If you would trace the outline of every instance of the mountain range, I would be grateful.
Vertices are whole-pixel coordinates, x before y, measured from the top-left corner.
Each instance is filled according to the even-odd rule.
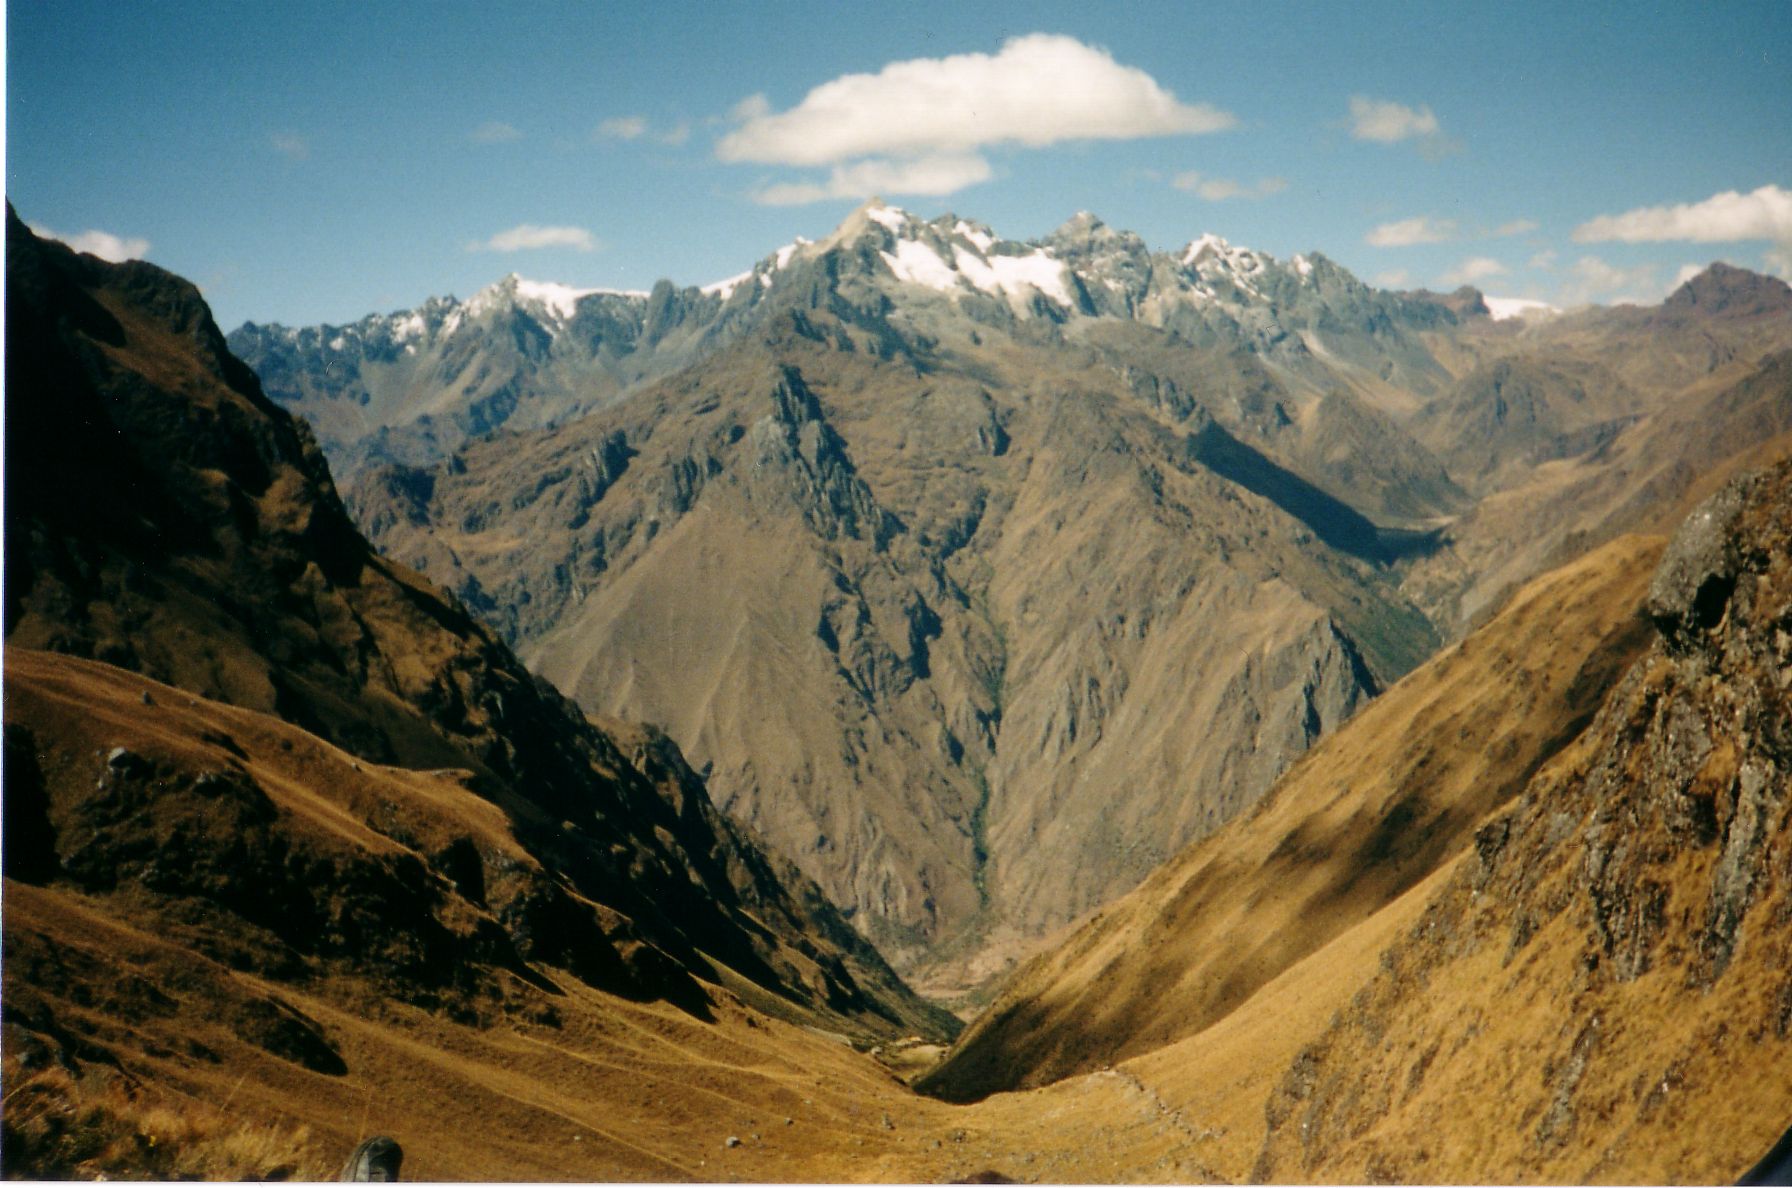
[[[467,440],[434,466],[370,467],[345,504],[312,437],[228,348],[194,287],[155,267],[81,257],[8,221],[4,1078],[0,1157],[10,1174],[323,1179],[370,1132],[392,1136],[418,1178],[966,1181],[1731,1181],[1771,1147],[1792,1107],[1787,851],[1792,819],[1792,488],[1782,285],[1715,268],[1659,307],[1493,323],[1460,294],[1411,337],[1449,378],[1409,409],[1342,431],[1367,395],[1306,389],[1268,347],[1209,349],[1111,314],[964,324],[955,305],[982,298],[899,278],[880,247],[861,279],[890,303],[865,323],[798,302],[764,327],[565,425]],[[881,766],[939,745],[941,785],[979,761],[969,914],[912,942],[907,964],[959,988],[1033,951],[948,1050],[956,1022],[909,990],[860,932],[902,933],[805,876],[730,807],[715,757],[687,763],[673,732],[584,711],[524,665],[482,614],[521,638],[533,611],[471,601],[479,565],[499,592],[579,537],[577,514],[618,544],[582,596],[636,652],[615,680],[672,694],[707,671],[709,716],[746,727],[757,712],[807,732],[772,758],[850,741],[862,779],[814,798],[897,879],[926,833],[895,826],[929,806]],[[1107,739],[1198,771],[1211,748],[1263,785],[1212,809],[1129,893],[1123,864],[1076,829],[1161,830],[1178,812]],[[1402,519],[1378,478],[1447,450],[1449,424],[1477,426],[1489,445],[1442,466],[1453,511]],[[1254,436],[1219,393],[1256,358],[1290,424]],[[453,593],[371,547],[348,508],[457,578]],[[1044,737],[1104,785],[1062,781],[1017,745]],[[802,648],[820,649],[855,702],[816,702]],[[985,718],[989,737],[923,734],[935,705]],[[1328,404],[1337,448],[1308,459],[1294,426]],[[1095,904],[1053,942],[1037,931],[1079,897]],[[946,550],[956,499],[977,512]],[[439,509],[485,517],[446,533]]]
[[[951,214],[928,222],[874,200],[820,242],[787,244],[729,282],[643,294],[589,293],[510,278],[463,303],[447,299],[347,327],[244,326],[229,338],[278,401],[316,423],[356,518],[380,548],[437,579],[587,710],[660,723],[705,773],[719,804],[791,856],[905,972],[937,990],[983,984],[1054,929],[1108,900],[1257,799],[1307,747],[1537,574],[1629,529],[1664,528],[1708,484],[1792,427],[1785,389],[1792,295],[1783,282],[1715,265],[1660,306],[1495,319],[1480,295],[1373,290],[1318,253],[1281,260],[1206,236],[1164,253],[1083,213],[1040,241],[1014,242]]]

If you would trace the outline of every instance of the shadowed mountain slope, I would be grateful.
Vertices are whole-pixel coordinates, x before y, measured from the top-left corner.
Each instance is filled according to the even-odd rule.
[[[492,963],[508,951],[574,964],[616,942],[638,951],[650,983],[695,1005],[722,965],[796,1011],[816,1011],[876,1031],[934,1030],[950,1022],[912,996],[817,892],[787,865],[769,858],[712,807],[700,782],[663,738],[638,734],[619,743],[518,662],[487,629],[417,576],[374,554],[347,517],[304,427],[264,399],[252,373],[231,356],[192,286],[148,264],[109,265],[39,240],[8,218],[7,635],[9,648],[39,648],[92,658],[295,724],[369,763],[458,771],[466,787],[501,811],[514,840],[545,871],[499,908]],[[291,843],[277,820],[249,836],[230,829],[185,837],[191,866],[217,863],[213,881],[170,883],[171,893],[247,910],[256,899],[230,877],[265,862],[282,869]],[[133,790],[102,794],[151,818],[102,835],[90,875],[109,886],[106,871],[142,846],[166,781],[152,756],[100,769]],[[443,851],[325,863],[353,884],[372,862],[403,884],[448,869],[451,880],[496,878],[499,861],[468,839]],[[267,923],[306,929],[300,914],[270,908]],[[251,819],[268,808],[254,789],[237,789]]]

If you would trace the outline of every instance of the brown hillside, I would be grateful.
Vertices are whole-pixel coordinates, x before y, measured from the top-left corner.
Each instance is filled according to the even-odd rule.
[[[39,240],[8,215],[6,626],[9,644],[93,657],[305,728],[365,761],[466,771],[467,786],[501,810],[517,841],[574,894],[601,905],[692,976],[713,980],[717,961],[799,1010],[837,1010],[882,1033],[950,1028],[950,1019],[916,999],[814,889],[763,856],[742,830],[717,814],[700,782],[668,747],[631,745],[630,754],[524,667],[488,630],[416,575],[375,555],[347,517],[304,427],[264,399],[252,373],[230,355],[195,288],[147,263],[112,265]],[[597,928],[581,910],[527,928],[548,951]],[[194,860],[223,861],[232,839],[194,840]],[[470,839],[452,860],[477,875],[483,863]],[[243,889],[210,890],[231,903]]]
[[[1650,583],[1647,612],[1662,635],[1616,684],[1589,725],[1411,889],[1286,965],[1222,1017],[1186,1029],[1182,1038],[1067,1085],[1107,1079],[1133,1085],[1181,1126],[1204,1165],[1227,1179],[1284,1182],[1730,1182],[1764,1155],[1792,1113],[1786,970],[1792,780],[1788,780],[1792,620],[1792,463],[1727,490],[1687,521]],[[1232,879],[1250,899],[1250,875],[1224,869],[1222,841],[1250,842],[1251,827],[1287,808],[1286,792],[1432,671],[1428,665],[1312,753],[1253,817],[1229,827],[1083,930],[1054,961],[1064,979],[1037,992],[1058,1013],[1056,1035],[1008,1033],[1049,1058],[1079,1043],[1072,999],[1099,1011],[1099,991],[1139,1005],[1120,1025],[1143,1033],[1190,1004],[1180,972],[1150,959],[1162,947],[1219,984],[1245,961],[1207,962],[1202,942],[1225,930],[1175,912],[1194,899],[1203,874]],[[1536,585],[1436,665],[1469,653],[1557,581],[1634,606],[1636,569],[1583,584],[1633,543],[1623,541]],[[1271,896],[1256,894],[1266,926],[1301,933],[1304,918]],[[969,1053],[986,1055],[999,1026],[970,1031],[946,1074]],[[1310,834],[1309,860],[1336,869]],[[1501,687],[1536,679],[1510,665]],[[1005,1003],[1021,1019],[1028,1002]]]
[[[1018,345],[985,328],[976,348],[958,332],[923,368],[787,333],[767,347],[736,347],[623,403],[554,431],[473,442],[440,471],[388,471],[356,486],[355,506],[379,542],[504,624],[539,671],[592,710],[661,723],[707,775],[719,803],[792,855],[902,967],[984,977],[1020,946],[1139,880],[1184,841],[1210,831],[1267,787],[1294,756],[1432,646],[1428,626],[1393,591],[1391,574],[1345,548],[1373,549],[1374,525],[1230,436],[1197,406],[1155,407],[1104,357],[1066,346]],[[1322,526],[1318,529],[1202,460],[1241,470]]]
[[[99,662],[9,647],[6,660],[5,1115],[0,1158],[10,1176],[160,1178],[183,1172],[328,1180],[358,1139],[378,1131],[400,1141],[407,1180],[944,1181],[993,1170],[1019,1180],[1049,1163],[1077,1179],[1200,1179],[1171,1124],[1116,1084],[1085,1084],[966,1110],[916,1096],[839,1033],[861,1021],[820,1006],[799,1022],[779,999],[718,963],[719,984],[698,986],[611,913],[566,890],[515,838],[503,812],[467,787],[467,772],[374,765],[270,716],[208,700]],[[610,937],[549,932],[553,918],[584,911],[605,920]]]
[[[1517,794],[1531,774],[1584,726],[1611,683],[1645,643],[1646,629],[1636,615],[1660,542],[1629,537],[1531,585],[1491,623],[1409,675],[1298,762],[1254,811],[1174,858],[1130,895],[1098,913],[1066,941],[1022,970],[922,1085],[955,1100],[1059,1079],[1198,1034],[1236,1009],[1275,977],[1395,901],[1466,847],[1483,817]]]
[[[1651,588],[1648,609],[1662,636],[1618,686],[1587,733],[1486,826],[1408,930],[1382,954],[1379,972],[1291,1063],[1265,1109],[1269,1128],[1254,1179],[1464,1179],[1498,1166],[1508,1178],[1601,1182],[1729,1182],[1770,1147],[1792,1115],[1792,586],[1792,465],[1783,465],[1713,496],[1678,533]]]

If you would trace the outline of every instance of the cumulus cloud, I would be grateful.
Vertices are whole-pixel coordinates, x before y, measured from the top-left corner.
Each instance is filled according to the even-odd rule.
[[[1552,268],[1558,256],[1557,252],[1552,249],[1544,249],[1534,254],[1527,263],[1528,268],[1546,271]]]
[[[1474,284],[1489,278],[1506,274],[1508,270],[1504,264],[1493,257],[1469,257],[1438,277],[1438,283],[1447,288],[1454,288],[1463,285]]]
[[[1671,286],[1670,291],[1677,289],[1702,272],[1706,266],[1694,263],[1688,263],[1681,266],[1677,273]]]
[[[646,118],[638,115],[630,115],[607,118],[597,126],[596,135],[602,139],[636,140],[647,132],[648,126]]]
[[[66,235],[52,230],[40,224],[32,223],[29,228],[40,237],[61,241],[78,252],[87,253],[112,262],[146,258],[151,245],[147,239],[140,237],[123,237],[100,229],[89,229],[73,235]]]
[[[493,120],[481,124],[469,133],[469,139],[476,143],[489,144],[508,142],[520,139],[523,135],[517,128],[505,122]]]
[[[471,242],[466,246],[469,251],[511,252],[551,248],[565,248],[583,252],[595,251],[599,246],[598,239],[588,230],[574,226],[547,226],[525,223],[493,235],[488,240]]]
[[[292,160],[303,160],[309,157],[310,147],[308,140],[299,134],[291,132],[281,132],[270,135],[270,145],[275,151]]]
[[[1279,193],[1288,188],[1286,179],[1278,177],[1264,177],[1252,186],[1227,178],[1209,177],[1193,170],[1176,174],[1171,183],[1177,189],[1193,193],[1206,200],[1217,202],[1236,198],[1255,199]]]
[[[776,206],[797,205],[833,199],[852,199],[880,195],[942,195],[988,180],[994,174],[988,162],[977,154],[931,156],[909,161],[869,160],[833,168],[826,183],[801,182],[769,185],[750,194],[758,204]]]
[[[1735,191],[1723,192],[1697,203],[1638,208],[1618,215],[1601,215],[1575,228],[1571,237],[1577,242],[1728,242],[1765,239],[1783,247],[1792,246],[1792,191],[1768,184],[1746,194]]]
[[[1208,105],[1183,103],[1142,70],[1118,64],[1108,52],[1061,35],[1033,34],[1008,40],[997,54],[975,53],[889,63],[876,74],[848,74],[813,88],[795,108],[775,113],[763,96],[750,97],[734,109],[740,125],[717,142],[717,156],[725,161],[805,166],[828,165],[865,157],[918,157],[968,153],[986,146],[1015,142],[1032,148],[1075,139],[1123,139],[1213,132],[1233,127],[1236,117]]]
[[[1366,242],[1373,246],[1386,247],[1401,247],[1445,242],[1453,238],[1456,232],[1455,221],[1434,219],[1427,215],[1378,225],[1366,235]]]
[[[1416,138],[1433,138],[1441,135],[1441,128],[1438,120],[1428,105],[1412,108],[1396,102],[1357,95],[1349,99],[1351,136],[1356,139],[1390,143]]]
[[[1536,221],[1528,219],[1517,219],[1503,223],[1496,227],[1492,233],[1494,237],[1507,237],[1525,234],[1538,230],[1539,225]]]
[[[1569,276],[1558,301],[1562,306],[1574,306],[1596,301],[1611,303],[1646,303],[1657,290],[1654,264],[1642,264],[1627,268],[1616,266],[1596,257],[1587,256],[1579,259],[1569,268]]]

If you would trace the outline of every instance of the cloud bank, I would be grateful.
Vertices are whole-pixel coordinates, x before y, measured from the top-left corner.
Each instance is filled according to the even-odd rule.
[[[1647,304],[1658,291],[1655,265],[1642,264],[1627,268],[1613,265],[1597,257],[1585,256],[1571,264],[1558,304],[1568,307],[1599,301],[1609,304],[1622,303]]]
[[[582,252],[596,251],[600,243],[590,231],[576,226],[546,226],[525,223],[495,234],[485,241],[477,241],[467,244],[468,251],[511,252],[551,248],[566,248]]]
[[[1453,238],[1456,232],[1455,221],[1434,219],[1428,216],[1420,216],[1376,226],[1365,236],[1367,244],[1380,247],[1402,247],[1445,242]]]
[[[737,126],[718,141],[715,154],[721,161],[802,167],[834,166],[827,181],[775,185],[754,194],[762,202],[786,203],[864,195],[866,178],[883,177],[877,192],[940,194],[987,179],[992,171],[978,150],[1009,143],[1035,148],[1071,140],[1119,140],[1216,132],[1236,125],[1233,115],[1208,105],[1184,103],[1141,69],[1120,65],[1108,52],[1063,35],[1035,34],[1009,39],[996,54],[973,53],[889,63],[880,72],[845,75],[815,87],[795,106],[779,113],[762,94],[743,99],[730,114]]]
[[[1768,184],[1747,194],[1729,190],[1697,203],[1638,208],[1618,215],[1601,215],[1575,228],[1571,237],[1577,242],[1730,242],[1746,240],[1768,240],[1781,245],[1792,245],[1792,191]]]
[[[994,174],[987,160],[975,154],[930,156],[910,161],[869,160],[833,168],[826,183],[799,182],[770,185],[753,192],[751,196],[759,204],[775,206],[796,205],[831,199],[851,199],[888,194],[944,195],[989,180]]]
[[[33,222],[29,228],[40,237],[58,240],[78,252],[87,253],[112,262],[146,258],[151,245],[145,237],[124,237],[99,229],[89,229],[73,235],[65,235]]]
[[[1509,270],[1499,260],[1489,257],[1470,257],[1439,277],[1437,283],[1448,288],[1477,283],[1488,278],[1506,274]]]

